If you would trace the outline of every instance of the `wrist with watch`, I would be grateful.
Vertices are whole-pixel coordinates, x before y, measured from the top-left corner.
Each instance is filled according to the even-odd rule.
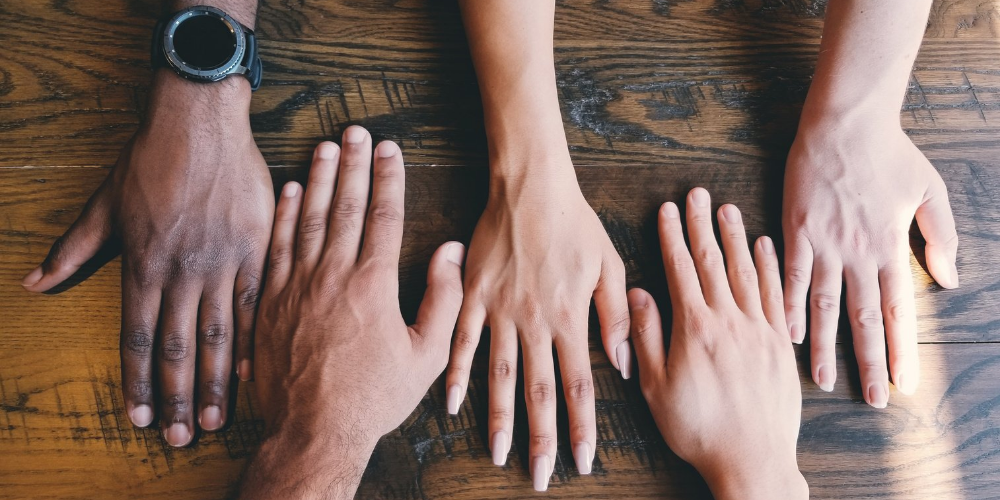
[[[262,69],[255,36],[252,30],[244,26],[220,9],[207,6],[196,6],[184,9],[157,23],[153,36],[151,50],[151,64],[153,68],[170,68],[178,75],[186,79],[203,83],[218,82],[232,75],[242,75],[249,81],[252,90],[256,90],[261,84]]]

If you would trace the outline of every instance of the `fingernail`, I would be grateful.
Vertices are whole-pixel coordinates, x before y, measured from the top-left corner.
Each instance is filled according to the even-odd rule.
[[[694,188],[691,192],[691,198],[694,205],[700,207],[707,207],[710,202],[710,197],[708,193],[705,189],[701,188]]]
[[[493,434],[491,447],[493,463],[497,466],[502,466],[505,464],[509,450],[509,441],[505,431],[498,431]]]
[[[916,385],[915,383],[911,383],[913,379],[901,373],[899,373],[893,377],[893,381],[899,391],[900,392],[906,395],[911,395],[915,393]]]
[[[164,431],[164,436],[168,444],[175,447],[182,447],[188,444],[191,440],[192,436],[186,425],[182,423],[175,423]]]
[[[824,392],[830,392],[833,390],[836,376],[835,368],[821,364],[817,369],[817,384]]]
[[[672,202],[667,202],[664,206],[664,214],[667,218],[671,219],[675,219],[679,218],[679,213],[678,208],[676,204]]]
[[[395,156],[399,150],[398,146],[394,142],[390,141],[383,141],[377,146],[376,151],[376,155],[381,158],[389,158]]]
[[[294,182],[289,182],[284,185],[283,192],[283,196],[287,198],[293,197],[297,195],[299,191],[299,187],[298,183]]]
[[[457,415],[460,407],[462,394],[460,386],[456,384],[450,386],[447,391],[447,412],[452,415]]]
[[[630,379],[630,365],[631,361],[630,348],[627,340],[621,342],[616,349],[616,355],[619,368],[623,378],[623,379]]]
[[[797,324],[793,324],[790,328],[791,341],[797,344],[801,344],[804,339],[804,332],[802,326]]]
[[[647,295],[644,293],[629,294],[629,303],[632,309],[638,309],[645,308],[647,303]]]
[[[875,408],[884,408],[887,406],[888,394],[886,388],[879,382],[868,387],[868,403]]]
[[[592,469],[592,459],[590,445],[586,443],[579,443],[574,446],[573,453],[574,459],[578,467],[578,470],[581,475],[587,475],[591,473]]]
[[[770,255],[774,254],[774,248],[773,241],[768,236],[762,236],[761,239],[761,246],[762,250],[765,254]]]
[[[131,410],[130,417],[134,425],[138,427],[147,427],[152,422],[153,416],[151,408],[147,405],[137,405]]]
[[[199,421],[201,428],[207,431],[214,431],[222,427],[223,423],[222,421],[221,410],[218,406],[210,405],[203,409]]]
[[[23,278],[22,283],[22,287],[29,287],[34,285],[40,281],[44,274],[42,266],[38,266]]]
[[[534,457],[534,461],[532,467],[533,484],[535,491],[539,492],[546,491],[551,473],[549,462],[549,456],[542,456]]]
[[[325,160],[332,160],[336,159],[338,151],[338,147],[334,143],[330,142],[322,142],[317,148],[316,153],[318,158]]]
[[[345,132],[344,136],[344,140],[349,143],[356,144],[362,143],[365,140],[367,133],[365,129],[361,127],[357,126],[350,126]]]
[[[455,242],[450,244],[446,252],[447,260],[459,266],[462,266],[464,258],[465,251],[465,247],[460,243]]]
[[[948,288],[959,288],[959,278],[956,264],[953,263],[950,269],[949,284]]]
[[[725,205],[722,210],[724,218],[728,222],[733,223],[737,223],[741,222],[741,216],[740,212],[736,206],[732,205]]]
[[[237,370],[237,374],[240,380],[246,382],[251,380],[252,376],[252,362],[248,359],[243,359],[238,365]]]

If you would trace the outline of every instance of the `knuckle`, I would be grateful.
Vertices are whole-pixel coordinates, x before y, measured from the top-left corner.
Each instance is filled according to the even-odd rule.
[[[498,381],[508,381],[513,380],[515,370],[513,363],[507,360],[497,359],[492,362],[491,371],[491,377]]]
[[[588,376],[580,376],[571,379],[566,385],[566,395],[568,399],[575,400],[585,400],[592,397],[594,393],[592,379]]]
[[[165,333],[163,337],[162,356],[163,360],[170,362],[176,362],[185,360],[191,356],[192,352],[191,344],[184,332],[178,331],[170,331]]]
[[[270,265],[272,268],[283,267],[291,260],[292,254],[292,250],[290,247],[282,245],[273,247],[270,252]]]
[[[794,266],[789,266],[786,271],[786,277],[790,283],[798,285],[806,285],[810,282],[811,275],[810,271],[802,267]]]
[[[127,384],[129,395],[134,398],[144,400],[148,399],[152,394],[152,384],[149,379],[142,378],[131,381]]]
[[[631,318],[627,309],[625,310],[616,312],[612,317],[608,329],[608,331],[612,333],[620,333],[623,337],[628,331],[631,324]]]
[[[454,349],[465,351],[475,349],[478,344],[478,335],[475,335],[468,330],[462,329],[458,329],[455,334],[454,341]]]
[[[531,384],[526,393],[529,402],[536,405],[548,405],[555,399],[555,391],[553,385],[548,382],[537,382],[532,384]]]
[[[900,301],[898,302],[891,302],[887,305],[888,319],[895,321],[901,321],[913,315],[912,310],[905,302]]]
[[[504,424],[512,419],[513,415],[511,409],[505,406],[491,408],[489,412],[489,416],[490,420],[496,423]]]
[[[209,346],[221,346],[226,344],[231,338],[231,332],[227,325],[220,323],[215,323],[205,326],[200,332],[200,341]]]
[[[669,269],[679,274],[684,273],[689,273],[693,271],[693,264],[689,256],[683,253],[672,253],[667,258],[667,265]]]
[[[853,319],[858,327],[869,329],[878,328],[882,326],[883,322],[882,314],[880,309],[876,307],[861,307],[854,310]]]
[[[718,248],[709,247],[707,248],[700,249],[695,253],[696,259],[702,266],[714,266],[722,264],[722,255]]]
[[[147,357],[151,354],[153,345],[153,333],[148,329],[143,328],[131,329],[124,333],[123,343],[127,351],[133,355],[141,357]]]
[[[643,317],[642,319],[633,322],[633,330],[631,335],[633,343],[640,345],[644,345],[655,339],[655,337],[659,336],[658,325],[651,318]]]
[[[334,201],[332,212],[335,216],[345,217],[358,216],[363,213],[365,206],[359,199],[345,196]]]
[[[171,394],[166,396],[164,405],[175,413],[186,413],[191,407],[192,402],[190,396],[186,394]]]
[[[553,435],[546,433],[533,433],[530,438],[530,449],[546,449],[553,448],[557,442]]]
[[[814,293],[811,298],[814,309],[821,312],[830,313],[839,312],[840,304],[840,297],[836,295],[825,293]]]
[[[237,308],[242,311],[247,311],[252,312],[256,310],[260,300],[261,290],[260,286],[261,280],[259,274],[254,273],[247,273],[242,279],[242,283],[239,288],[237,294]]]
[[[227,384],[218,379],[207,379],[201,385],[202,393],[209,396],[220,397],[226,395]]]
[[[745,284],[755,284],[757,281],[757,276],[756,271],[752,266],[738,265],[734,267],[732,272],[737,282]]]
[[[307,214],[301,220],[298,231],[301,238],[310,240],[325,233],[327,226],[327,218],[318,214]]]

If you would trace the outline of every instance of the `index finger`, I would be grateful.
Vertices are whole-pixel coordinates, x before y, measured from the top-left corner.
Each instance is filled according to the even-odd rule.
[[[667,202],[661,206],[658,217],[659,221],[659,236],[662,255],[671,301],[675,308],[679,306],[686,307],[705,305],[705,301],[692,258],[685,243],[678,207],[672,202]]]

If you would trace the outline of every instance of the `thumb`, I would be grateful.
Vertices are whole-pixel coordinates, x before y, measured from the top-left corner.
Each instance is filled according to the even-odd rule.
[[[410,327],[411,334],[415,337],[415,342],[423,343],[423,349],[429,349],[432,358],[440,360],[441,371],[447,363],[451,337],[463,300],[462,269],[465,253],[465,247],[459,242],[448,242],[439,247],[431,259],[428,271],[427,289],[417,314],[416,323]]]
[[[953,215],[949,204],[947,191],[944,183],[938,175],[935,180],[928,189],[923,202],[916,211],[916,219],[921,232],[926,240],[925,254],[930,275],[944,288],[957,288],[959,284],[956,262],[958,239]]]
[[[22,286],[31,292],[45,292],[69,277],[97,253],[110,236],[111,232],[110,214],[108,207],[106,181],[93,195],[88,201],[79,217],[71,226],[52,246],[45,260],[22,279]]]

